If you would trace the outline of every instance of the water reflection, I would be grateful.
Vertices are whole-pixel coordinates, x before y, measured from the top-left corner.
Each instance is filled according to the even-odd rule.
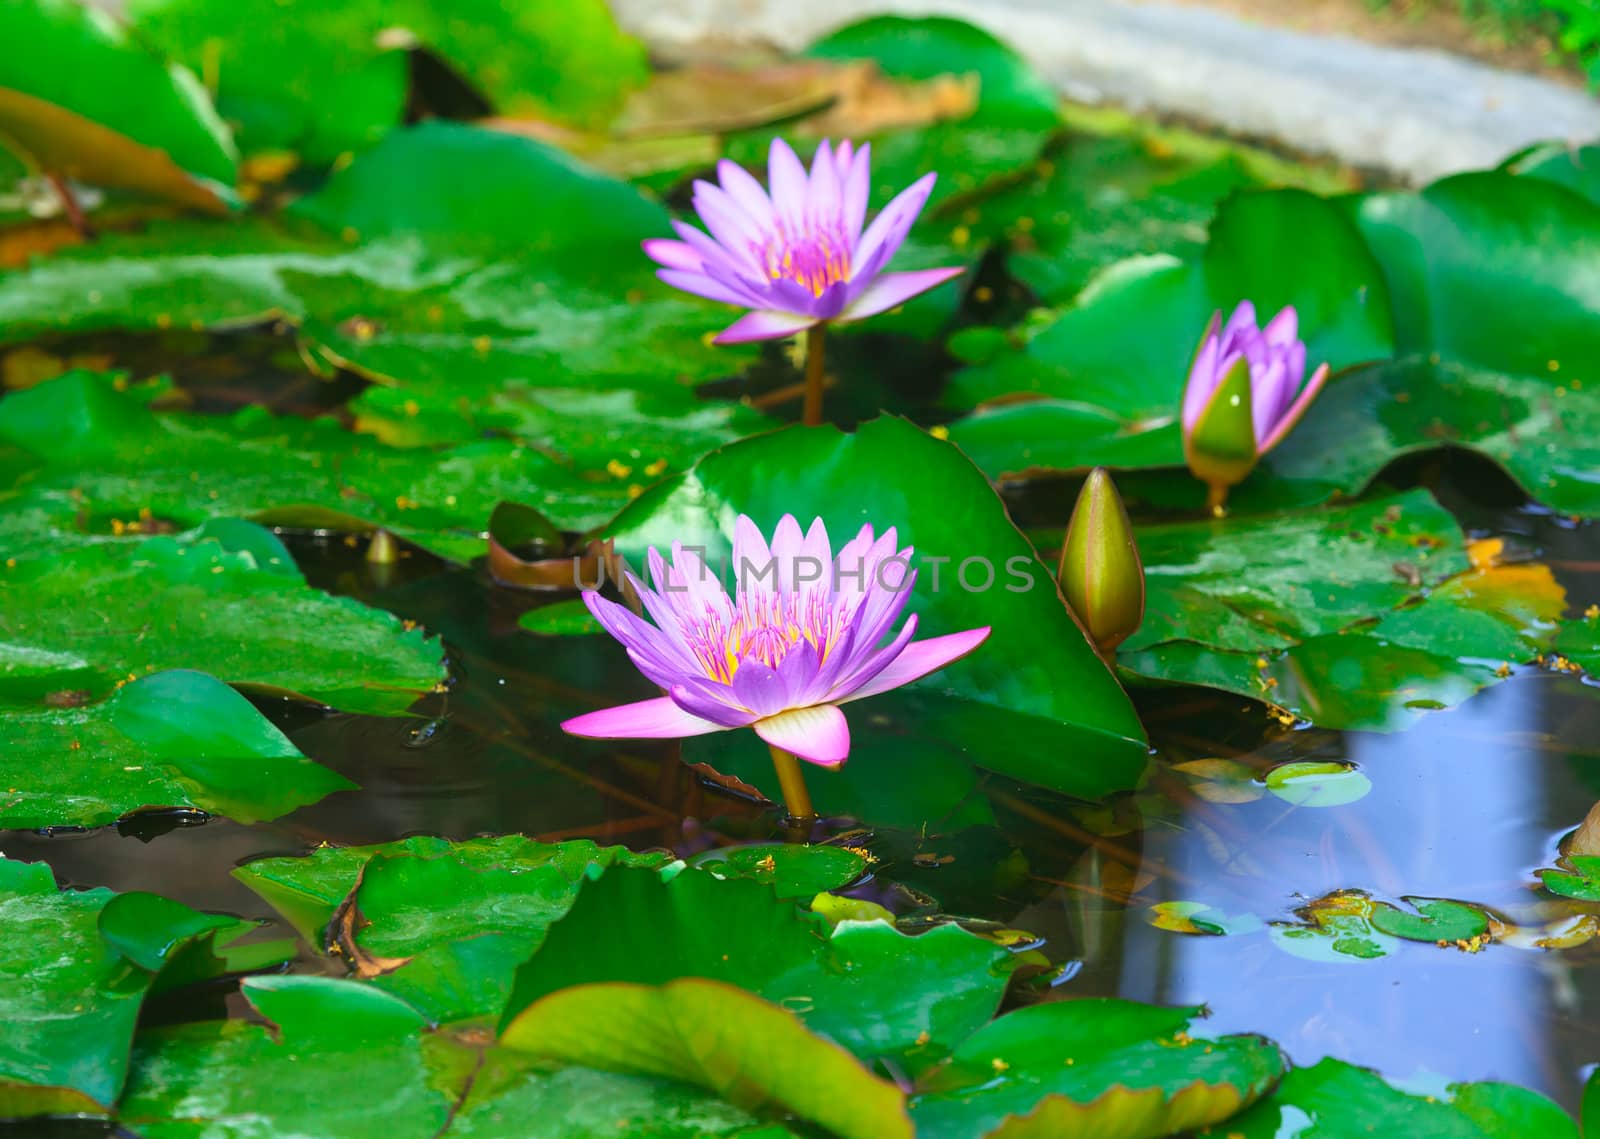
[[[1226,911],[1282,921],[1309,900],[1339,890],[1360,889],[1395,901],[1404,895],[1468,899],[1525,922],[1541,917],[1531,871],[1552,864],[1556,838],[1580,819],[1594,796],[1578,775],[1597,771],[1592,757],[1569,758],[1549,726],[1591,720],[1587,696],[1572,679],[1534,674],[1489,690],[1451,713],[1430,715],[1406,734],[1323,736],[1317,756],[1355,761],[1373,781],[1373,792],[1356,803],[1329,810],[1292,806],[1270,797],[1235,806],[1203,805],[1197,814],[1154,824],[1146,834],[1145,859],[1156,880],[1138,902],[1201,900]],[[1178,934],[1158,929],[1137,911],[1115,924],[1119,942],[1084,979],[1104,991],[1154,1003],[1209,1004],[1216,1032],[1263,1032],[1277,1040],[1299,1065],[1330,1056],[1378,1068],[1396,1079],[1504,1080],[1539,1088],[1570,1104],[1577,1100],[1579,1068],[1594,1056],[1600,977],[1592,948],[1542,952],[1495,945],[1478,954],[1424,943],[1396,942],[1388,955],[1366,960],[1334,954],[1322,962],[1285,953],[1264,930],[1227,938]],[[1231,815],[1234,833],[1218,842],[1215,819]],[[1281,744],[1266,750],[1281,759]]]

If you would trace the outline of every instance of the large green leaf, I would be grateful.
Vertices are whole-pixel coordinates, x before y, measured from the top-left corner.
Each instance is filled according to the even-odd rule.
[[[1533,1092],[1503,1084],[1483,1083],[1454,1086],[1452,1099],[1407,1094],[1390,1087],[1377,1074],[1330,1058],[1311,1067],[1291,1070],[1274,1094],[1228,1124],[1228,1130],[1244,1139],[1273,1139],[1289,1128],[1302,1139],[1338,1139],[1368,1132],[1379,1119],[1386,1132],[1416,1139],[1520,1139],[1525,1136],[1576,1139],[1577,1131],[1571,1120],[1555,1104]]]
[[[7,1028],[0,1035],[0,1119],[53,1114],[105,1114],[116,1101],[128,1068],[128,1051],[142,1000],[165,965],[195,941],[238,926],[233,919],[202,915],[177,903],[138,894],[116,895],[105,889],[58,892],[48,866],[0,859],[0,917],[7,934],[0,946],[0,1002]]]
[[[345,430],[332,418],[309,421],[249,408],[230,417],[152,412],[132,395],[117,391],[111,377],[75,371],[0,402],[0,439],[25,448],[48,440],[39,465],[22,479],[13,495],[0,498],[0,527],[8,554],[21,558],[73,544],[105,541],[116,525],[153,517],[182,528],[228,516],[362,533],[379,527],[448,559],[465,562],[485,553],[484,533],[495,505],[511,500],[537,507],[561,525],[584,529],[605,521],[668,465],[685,466],[707,434],[721,442],[735,436],[717,407],[681,435],[668,422],[639,438],[640,446],[659,445],[633,458],[620,440],[610,449],[579,434],[580,414],[562,417],[577,455],[543,452],[519,441],[475,439],[441,451],[394,448]]]
[[[0,567],[0,706],[32,706],[65,689],[83,699],[107,695],[120,682],[170,668],[194,668],[233,684],[309,698],[350,711],[397,716],[444,678],[439,644],[391,615],[311,589],[297,573],[260,566],[254,555],[190,536],[137,539],[73,548]]]
[[[140,0],[128,5],[142,34],[209,77],[224,115],[238,123],[245,150],[294,149],[313,162],[329,162],[344,151],[371,146],[402,121],[408,85],[407,48],[417,45],[430,50],[491,100],[502,114],[537,113],[593,126],[603,125],[620,107],[624,95],[647,77],[642,45],[620,33],[604,0],[567,0],[559,5],[528,3],[510,5],[478,0],[444,10],[420,0],[376,0],[334,5],[274,0],[249,0],[243,6],[211,0]]]
[[[1600,415],[1600,389],[1591,379],[1600,355],[1600,282],[1591,269],[1600,246],[1600,208],[1553,183],[1498,172],[1451,177],[1419,193],[1374,195],[1355,202],[1355,214],[1383,268],[1394,303],[1400,358],[1361,369],[1330,384],[1287,443],[1266,458],[1265,473],[1300,497],[1357,491],[1396,456],[1446,445],[1469,447],[1500,463],[1533,497],[1565,513],[1600,512],[1594,469],[1600,462],[1593,440]]]
[[[217,184],[232,186],[236,158],[232,141],[193,74],[164,60],[101,7],[72,0],[15,0],[0,9],[0,41],[27,48],[5,52],[0,67],[0,145],[15,149],[27,163],[59,176],[166,197],[195,207],[222,210]]]
[[[972,1036],[942,1065],[922,1076],[911,1108],[920,1139],[957,1139],[990,1134],[1023,1137],[1072,1134],[1155,1137],[1194,1130],[1227,1118],[1268,1091],[1284,1071],[1284,1060],[1274,1044],[1257,1037],[1196,1038],[1188,1031],[1199,1009],[1167,1009],[1108,998],[1048,1002],[1008,1013]],[[1105,1094],[1119,1088],[1141,1095],[1153,1090],[1161,1097],[1132,1111],[1121,1096]],[[1070,1125],[1071,1131],[1050,1131],[1051,1125]],[[1112,1121],[1129,1127],[1128,1131],[1107,1128]]]
[[[1596,1069],[1591,1075],[1583,1092],[1581,1121],[1583,1133],[1586,1139],[1600,1134],[1600,1069]]]
[[[231,225],[192,222],[155,225],[139,235],[114,235],[0,278],[0,343],[52,332],[236,327],[281,317],[297,323],[309,352],[390,384],[485,403],[504,385],[522,388],[627,388],[679,395],[692,382],[740,372],[755,350],[709,347],[708,335],[725,323],[726,311],[656,281],[638,241],[670,234],[667,212],[625,184],[599,175],[548,145],[484,130],[435,121],[397,132],[334,176],[321,191],[297,203],[298,226],[262,217]]]
[[[956,449],[895,418],[867,422],[853,436],[826,429],[793,428],[731,445],[705,458],[689,473],[658,485],[625,510],[606,531],[632,565],[642,566],[647,547],[666,549],[675,541],[708,548],[708,565],[717,566],[729,556],[734,519],[745,512],[768,534],[783,514],[824,518],[837,545],[868,522],[880,532],[894,525],[902,544],[913,545],[922,574],[908,610],[919,615],[919,634],[933,636],[987,624],[994,631],[978,652],[920,682],[904,694],[918,709],[906,726],[929,746],[964,748],[973,763],[1089,797],[1132,785],[1144,763],[1142,732],[1129,704],[1061,601],[1051,577],[1013,525],[988,484]],[[859,765],[875,761],[868,753],[854,758]]]
[[[1230,312],[1240,300],[1253,300],[1263,320],[1288,303],[1296,307],[1312,365],[1326,360],[1336,369],[1391,354],[1394,342],[1382,272],[1355,227],[1338,207],[1301,190],[1248,193],[1226,201],[1212,226],[1210,242],[1197,260],[1186,262],[1165,255],[1131,259],[1106,270],[1057,319],[1032,331],[1023,346],[956,374],[946,395],[947,402],[962,408],[1002,397],[1027,398],[954,424],[950,435],[987,471],[996,476],[1038,469],[1079,470],[1098,465],[1122,467],[1175,466],[1183,462],[1177,415],[1193,354],[1214,311]],[[1276,251],[1293,246],[1297,257],[1285,260]]]
[[[142,808],[189,807],[248,823],[278,816],[354,784],[303,756],[288,739],[235,690],[203,673],[179,670],[148,675],[119,688],[101,704],[13,711],[0,718],[0,781],[9,789],[0,812],[0,825],[10,828],[103,825]],[[39,756],[55,756],[51,763],[39,763]]]
[[[1011,961],[1007,951],[950,923],[913,938],[882,922],[844,922],[829,933],[825,920],[777,897],[772,887],[746,879],[721,880],[704,872],[687,870],[666,881],[647,871],[619,867],[585,887],[568,915],[552,927],[542,946],[518,972],[506,1024],[555,992],[576,985],[615,983],[658,985],[693,976],[737,986],[796,1013],[809,1029],[865,1059],[891,1058],[903,1068],[919,1068],[936,1060],[992,1016],[1008,981]]]
[[[913,1133],[900,1089],[874,1076],[844,1050],[807,1031],[793,1014],[725,983],[689,977],[656,986],[622,983],[585,984],[548,995],[525,1010],[507,1029],[502,1039],[507,1047],[586,1066],[678,1080],[708,1088],[739,1107],[781,1111],[816,1124],[842,1139],[911,1139]]]
[[[1057,93],[1010,47],[979,28],[958,20],[942,17],[910,18],[898,16],[876,16],[835,30],[807,48],[807,55],[830,59],[872,59],[887,74],[900,79],[926,80],[949,74],[974,74],[979,81],[978,104],[968,123],[990,125],[1052,126],[1059,121]]]

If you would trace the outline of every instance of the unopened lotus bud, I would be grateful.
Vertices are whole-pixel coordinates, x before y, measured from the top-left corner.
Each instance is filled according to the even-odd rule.
[[[1109,474],[1100,467],[1090,473],[1080,493],[1067,529],[1059,570],[1059,582],[1068,604],[1102,652],[1107,654],[1139,628],[1143,618],[1145,602],[1144,573],[1128,514]]]

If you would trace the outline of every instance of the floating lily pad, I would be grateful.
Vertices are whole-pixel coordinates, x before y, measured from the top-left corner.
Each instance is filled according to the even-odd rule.
[[[0,781],[7,789],[0,811],[0,827],[101,826],[142,808],[188,807],[247,823],[274,818],[354,784],[307,758],[243,697],[228,686],[203,673],[179,670],[148,675],[121,687],[100,704],[12,712],[0,718]],[[68,702],[71,690],[61,691],[57,703]]]
[[[1448,707],[1510,675],[1513,665],[1537,658],[1556,636],[1566,594],[1546,566],[1497,564],[1491,556],[1473,569],[1456,523],[1425,491],[1316,510],[1218,522],[1165,524],[1141,528],[1138,537],[1147,575],[1148,597],[1146,623],[1126,643],[1118,664],[1147,678],[1203,684],[1257,698],[1329,728],[1395,729],[1413,720],[1419,712]]]
[[[535,114],[600,127],[619,109],[628,90],[643,83],[647,73],[643,46],[620,32],[604,0],[574,0],[556,8],[533,4],[514,7],[478,0],[445,11],[416,0],[377,0],[336,6],[263,0],[241,7],[211,0],[142,0],[129,6],[140,33],[178,58],[212,76],[222,114],[238,122],[245,150],[293,149],[312,162],[329,162],[345,151],[373,145],[402,120],[409,79],[407,48],[426,47],[506,114]]]
[[[634,855],[619,847],[600,847],[586,840],[547,845],[516,835],[454,843],[421,836],[375,847],[322,848],[306,858],[258,860],[235,871],[236,876],[280,911],[319,952],[338,953],[357,970],[440,1022],[498,1016],[504,1007],[514,970],[534,951],[550,925],[569,911],[584,882],[608,865],[659,866],[664,855]]]
[[[768,534],[781,515],[824,516],[836,546],[869,522],[880,532],[894,525],[901,543],[916,546],[916,563],[924,567],[908,610],[919,615],[919,634],[930,636],[988,624],[994,631],[979,651],[907,689],[906,698],[928,696],[910,724],[928,747],[968,748],[968,758],[1007,774],[1088,797],[1131,786],[1144,764],[1143,735],[1130,706],[1060,599],[1053,580],[1006,515],[990,486],[956,449],[897,419],[881,417],[848,436],[829,429],[792,428],[731,445],[703,459],[690,474],[668,480],[629,506],[606,530],[631,565],[642,566],[649,546],[704,545],[713,568],[730,556],[732,520],[743,511]],[[914,481],[885,480],[882,471],[917,471]]]
[[[128,1050],[142,1001],[162,969],[198,939],[209,941],[224,931],[236,936],[240,923],[230,918],[199,914],[177,903],[136,894],[117,895],[106,889],[58,892],[48,865],[0,860],[0,918],[8,932],[0,951],[0,979],[4,985],[7,1030],[0,1036],[0,1117],[19,1118],[53,1114],[107,1114],[116,1102],[128,1069]]]
[[[1315,962],[1353,964],[1388,956],[1397,951],[1401,943],[1398,938],[1379,929],[1373,920],[1377,905],[1370,897],[1358,891],[1341,891],[1318,899],[1297,911],[1301,923],[1274,922],[1268,926],[1273,943],[1294,956]]]
[[[1268,790],[1277,797],[1296,806],[1321,808],[1342,806],[1365,797],[1372,789],[1371,780],[1353,764],[1333,761],[1298,761],[1278,765],[1267,772],[1264,778]]]
[[[354,1139],[428,1139],[441,1131],[467,1085],[477,1054],[444,1038],[423,1035],[426,1017],[392,995],[359,983],[312,976],[250,978],[241,987],[245,997],[273,1027],[238,1019],[175,1026],[141,1033],[135,1047],[128,1086],[117,1113],[120,1125],[144,1139],[170,1139],[236,1129],[243,1119],[264,1134],[336,1134]]]
[[[1407,897],[1402,900],[1413,906],[1417,913],[1413,915],[1386,903],[1375,903],[1371,917],[1372,925],[1382,932],[1409,940],[1425,942],[1447,942],[1470,941],[1487,933],[1490,921],[1481,910],[1466,904],[1445,899]]]
[[[1272,1139],[1288,1131],[1302,1139],[1338,1139],[1367,1132],[1377,1119],[1388,1132],[1422,1139],[1511,1139],[1535,1135],[1557,1139],[1577,1139],[1576,1126],[1554,1103],[1532,1091],[1496,1083],[1453,1085],[1451,1099],[1407,1094],[1390,1086],[1374,1072],[1327,1058],[1312,1067],[1291,1070],[1274,1093],[1228,1124],[1228,1131],[1245,1139]]]
[[[222,196],[234,181],[236,156],[232,140],[193,74],[165,60],[103,8],[70,0],[19,0],[0,9],[0,42],[28,45],[27,50],[8,51],[0,61],[0,137],[30,166],[64,178],[148,194],[213,212],[227,212]]]
[[[1590,856],[1576,856],[1571,859],[1572,873],[1547,869],[1539,872],[1540,878],[1547,889],[1562,896],[1588,902],[1600,902],[1600,857]]]
[[[1171,901],[1157,903],[1151,906],[1148,921],[1156,928],[1173,932],[1219,936],[1240,935],[1255,932],[1263,928],[1261,920],[1252,914],[1231,915],[1217,908],[1199,901]]]
[[[807,899],[816,894],[845,886],[865,871],[868,862],[860,853],[837,846],[799,846],[791,844],[768,843],[715,849],[694,858],[692,865],[719,877],[746,878],[773,885],[775,897]]]
[[[216,542],[183,537],[155,537],[67,549],[0,569],[0,704],[35,706],[51,692],[70,690],[91,699],[107,696],[121,682],[171,668],[194,668],[232,684],[311,699],[356,712],[397,716],[444,678],[439,644],[388,614],[313,590],[298,575],[260,566],[250,553],[231,553]]]
[[[778,897],[773,887],[746,879],[721,879],[689,869],[665,882],[649,871],[616,867],[584,887],[570,913],[551,928],[542,946],[518,972],[505,1024],[514,1024],[525,1009],[569,986],[618,983],[657,985],[692,976],[737,986],[798,1015],[809,1030],[844,1047],[861,1059],[891,1058],[904,1070],[930,1065],[992,1016],[1009,979],[1012,961],[1008,951],[951,923],[912,938],[882,921],[845,921],[832,930],[824,919]],[[649,954],[638,953],[641,943],[658,947]]]
[[[1086,1134],[1123,1134],[1112,1122],[1139,1117],[1146,1128],[1131,1133],[1156,1136],[1197,1129],[1230,1117],[1268,1091],[1284,1071],[1284,1059],[1274,1045],[1257,1037],[1196,1038],[1189,1028],[1202,1009],[1162,1008],[1113,999],[1080,999],[1048,1002],[1011,1012],[970,1037],[946,1062],[920,1077],[911,1107],[920,1139],[967,1139],[978,1134],[1032,1137],[1079,1132],[1048,1130],[1049,1121],[1070,1122]],[[1120,1096],[1101,1097],[1117,1086],[1136,1095],[1159,1094],[1137,1111]]]
[[[507,1027],[502,1039],[505,1046],[554,1059],[629,1073],[675,1079],[713,1090],[740,1108],[781,1112],[815,1124],[844,1139],[913,1139],[900,1088],[875,1076],[842,1049],[808,1032],[793,1014],[728,984],[691,977],[656,986],[623,983],[585,984],[553,993],[535,1002]]]

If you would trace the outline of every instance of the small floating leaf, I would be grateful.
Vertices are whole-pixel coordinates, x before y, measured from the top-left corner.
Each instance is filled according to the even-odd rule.
[[[1294,805],[1308,807],[1336,807],[1360,800],[1372,790],[1371,780],[1352,764],[1333,762],[1303,761],[1283,764],[1268,771],[1265,777],[1266,788],[1276,796]]]

